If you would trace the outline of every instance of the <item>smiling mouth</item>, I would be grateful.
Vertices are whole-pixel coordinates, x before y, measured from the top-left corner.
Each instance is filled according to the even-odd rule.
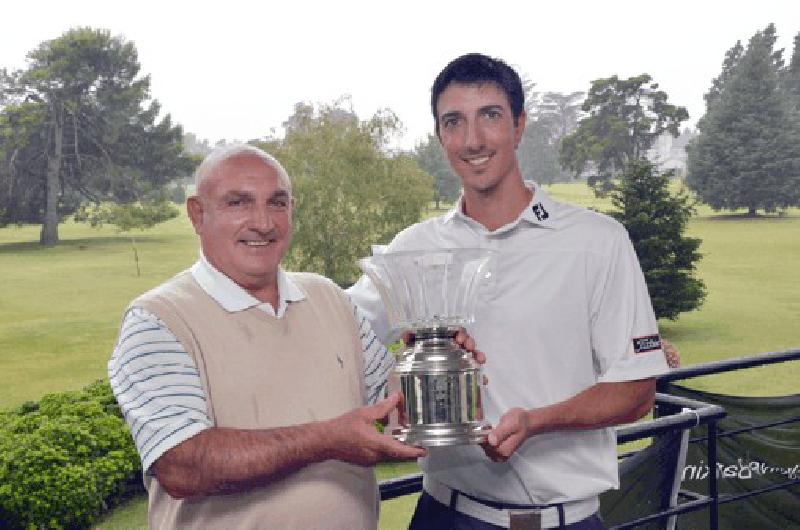
[[[464,159],[464,161],[473,166],[479,166],[485,163],[491,158],[489,154],[484,156],[476,157]]]
[[[265,241],[261,240],[257,241],[249,240],[243,240],[242,243],[249,247],[264,247],[269,245],[270,244],[275,242],[275,240],[267,240]]]

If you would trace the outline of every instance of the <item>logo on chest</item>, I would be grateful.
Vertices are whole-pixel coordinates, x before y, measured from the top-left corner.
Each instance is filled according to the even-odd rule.
[[[538,221],[543,221],[549,218],[549,214],[542,204],[541,202],[536,202],[532,207],[532,211],[536,217]]]

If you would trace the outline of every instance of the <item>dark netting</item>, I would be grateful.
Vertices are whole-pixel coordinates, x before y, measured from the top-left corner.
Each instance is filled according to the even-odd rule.
[[[608,491],[601,495],[601,514],[606,526],[614,526],[658,512],[668,508],[679,454],[682,430],[670,432],[657,436],[651,445],[622,461],[619,466],[620,478],[620,489]],[[662,520],[639,528],[657,529],[665,528],[666,520]]]
[[[794,421],[780,425],[718,438],[717,445],[718,467],[717,471],[719,492],[723,501],[725,495],[746,493],[770,486],[786,483],[800,478],[800,395],[752,398],[721,395],[694,390],[672,384],[667,393],[725,407],[728,416],[718,422],[719,435],[763,424],[790,420]],[[781,529],[800,528],[800,483],[786,489],[777,490],[735,502],[721,504],[719,508],[719,529]],[[704,494],[708,492],[708,458],[706,442],[690,443],[683,475],[682,489]],[[702,511],[679,516],[677,527],[691,529],[708,527],[707,511]],[[706,436],[707,428],[703,426],[693,430],[692,436]]]
[[[779,425],[718,438],[717,445],[719,493],[723,502],[726,495],[738,495],[800,479],[800,395],[760,398],[728,396],[693,390],[672,384],[667,393],[725,407],[728,415],[717,423],[720,435],[765,424],[783,422]],[[666,509],[669,504],[680,448],[681,431],[656,436],[652,445],[620,463],[620,490],[606,492],[601,497],[601,513],[608,526],[619,525]],[[800,529],[800,483],[786,488],[719,505],[719,529]],[[678,471],[683,479],[681,489],[707,496],[709,471],[706,439],[689,444],[685,465]],[[678,516],[677,529],[703,529],[709,527],[709,514],[707,509]],[[666,528],[667,523],[666,519],[637,528],[657,529]],[[692,437],[706,437],[708,428],[702,426],[692,430]]]

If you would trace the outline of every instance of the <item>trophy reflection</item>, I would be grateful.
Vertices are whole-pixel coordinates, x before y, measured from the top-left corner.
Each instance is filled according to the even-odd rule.
[[[360,266],[378,289],[394,331],[411,331],[415,340],[401,355],[395,368],[405,400],[404,410],[408,426],[393,430],[393,436],[404,442],[421,446],[445,446],[483,442],[491,428],[483,419],[481,400],[481,371],[472,354],[459,347],[454,340],[457,330],[473,322],[479,284],[488,275],[491,251],[482,249],[448,249],[429,251],[388,252],[359,260]]]

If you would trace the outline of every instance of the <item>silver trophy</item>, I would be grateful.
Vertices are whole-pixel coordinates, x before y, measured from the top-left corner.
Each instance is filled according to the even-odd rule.
[[[448,249],[444,250],[383,253],[359,260],[360,266],[372,281],[379,292],[394,330],[413,332],[414,342],[399,358],[395,371],[405,398],[405,413],[408,426],[393,431],[396,438],[407,443],[423,446],[445,446],[483,442],[491,427],[483,421],[481,401],[481,372],[471,353],[460,348],[453,340],[458,330],[473,322],[478,288],[482,280],[488,276],[491,251],[482,249]]]

